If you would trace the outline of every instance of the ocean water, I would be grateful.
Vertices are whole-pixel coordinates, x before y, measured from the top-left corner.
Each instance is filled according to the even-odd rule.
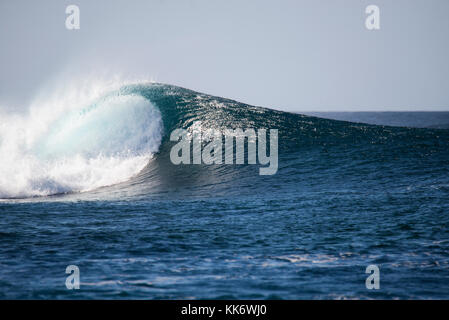
[[[401,112],[398,111],[394,112],[308,112],[305,114],[309,115],[324,118],[362,123],[381,125],[424,128],[445,129],[449,129],[449,112],[436,111],[430,112],[417,111],[411,112]]]
[[[2,118],[0,129],[0,298],[17,299],[202,299],[341,299],[436,299],[449,298],[449,129],[395,127],[334,120],[270,110],[173,86],[158,84],[135,84],[112,90],[93,102],[59,112],[33,113],[26,119]],[[209,128],[277,128],[279,132],[279,170],[274,176],[260,176],[258,165],[172,165],[169,155],[174,142],[169,141],[169,134],[176,128],[190,129],[196,120]],[[380,268],[380,290],[369,290],[365,287],[366,267],[373,264]],[[65,285],[67,265],[79,266],[81,283],[79,290],[68,290]]]

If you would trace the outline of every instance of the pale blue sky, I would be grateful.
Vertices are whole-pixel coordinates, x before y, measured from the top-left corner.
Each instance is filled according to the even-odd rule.
[[[0,107],[19,108],[33,98],[43,84],[67,70],[75,70],[80,74],[93,71],[124,74],[133,77],[143,77],[257,105],[296,112],[307,111],[449,110],[449,0],[312,0],[292,1],[178,0],[116,1],[108,0],[34,1],[0,0]],[[65,27],[65,7],[70,4],[78,5],[81,12],[81,30],[68,32]],[[380,6],[381,30],[369,32],[365,27],[365,6],[372,4]]]

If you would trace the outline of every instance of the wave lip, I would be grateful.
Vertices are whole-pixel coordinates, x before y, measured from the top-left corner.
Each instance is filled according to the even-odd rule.
[[[61,110],[57,116],[47,117],[36,114],[21,118],[7,119],[8,125],[3,125],[0,132],[0,152],[2,156],[0,172],[0,198],[21,198],[73,192],[89,191],[100,187],[116,184],[127,180],[142,170],[158,149],[161,143],[163,128],[161,115],[158,109],[147,99],[138,95],[114,92],[94,101],[86,106],[77,106],[68,112]]]

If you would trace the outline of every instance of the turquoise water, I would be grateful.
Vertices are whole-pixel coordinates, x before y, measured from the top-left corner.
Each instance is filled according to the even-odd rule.
[[[391,298],[449,298],[449,130],[413,128],[370,125],[318,118],[255,107],[173,86],[154,84],[126,86],[112,95],[144,98],[159,111],[151,113],[162,118],[162,140],[156,154],[139,173],[126,181],[84,192],[70,190],[44,196],[10,196],[0,202],[0,298],[74,299],[85,298],[130,298],[167,299],[194,298],[282,299]],[[258,165],[173,165],[168,156],[174,143],[169,141],[169,133],[176,128],[190,128],[198,119],[209,128],[277,128],[279,132],[279,171],[273,176],[259,176]],[[66,267],[73,264],[80,268],[81,289],[76,290],[65,289]],[[367,290],[365,268],[373,263],[380,267],[380,290]],[[138,144],[156,141],[144,133]],[[32,191],[49,184],[39,180],[33,184]],[[52,187],[60,182],[54,177]],[[142,119],[140,106],[137,116]]]

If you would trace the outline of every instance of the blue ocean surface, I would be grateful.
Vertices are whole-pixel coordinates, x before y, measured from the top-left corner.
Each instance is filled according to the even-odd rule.
[[[30,147],[24,162],[14,161],[17,166],[2,174],[16,177],[0,186],[0,299],[353,299],[449,299],[449,129],[386,126],[319,118],[251,106],[173,86],[158,84],[126,85],[93,105],[55,121],[50,131]],[[190,129],[196,120],[209,128],[275,128],[279,130],[279,169],[275,175],[259,176],[259,165],[174,165],[170,160],[170,132],[177,128]],[[65,286],[67,265],[80,267],[80,290],[68,290]],[[367,266],[375,264],[380,269],[380,289],[368,290],[365,285]],[[117,183],[109,183],[115,174],[121,177],[133,172],[131,166],[141,163],[139,157],[146,152],[155,153],[135,175]],[[103,161],[93,174],[81,171],[80,177],[71,174],[75,159],[79,169],[87,163],[91,167]],[[0,154],[0,166],[7,166],[6,160],[13,152]],[[110,99],[120,106],[109,112]],[[6,144],[6,137],[0,137],[0,143]],[[19,171],[29,163],[26,173]],[[95,184],[104,180],[104,186]]]

